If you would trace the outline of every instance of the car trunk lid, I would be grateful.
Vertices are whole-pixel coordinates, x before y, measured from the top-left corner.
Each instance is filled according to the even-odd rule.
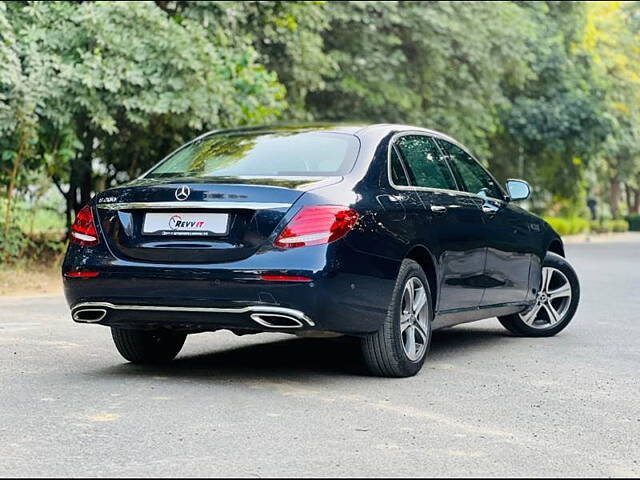
[[[98,195],[96,203],[100,227],[111,250],[119,258],[158,263],[212,263],[236,261],[252,255],[267,241],[288,210],[306,190],[340,180],[336,178],[266,178],[234,177],[211,180],[201,179],[143,179]]]

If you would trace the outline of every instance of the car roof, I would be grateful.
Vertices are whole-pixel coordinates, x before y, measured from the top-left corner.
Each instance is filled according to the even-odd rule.
[[[382,124],[374,124],[362,126],[355,134],[359,136],[371,135],[384,137],[390,133],[401,132],[417,132],[440,137],[453,143],[459,145],[461,144],[457,140],[442,132],[437,130],[412,125],[402,124],[380,123]]]
[[[296,124],[280,124],[256,126],[214,130],[203,134],[199,138],[213,134],[226,133],[230,134],[239,133],[267,133],[281,131],[307,131],[311,132],[316,131],[349,134],[360,137],[377,136],[383,137],[392,132],[405,131],[417,131],[442,137],[458,143],[456,140],[443,133],[436,130],[415,126],[403,124],[387,123],[369,124],[359,123],[300,123]]]
[[[301,131],[319,131],[354,134],[366,126],[365,125],[330,123],[299,123],[295,124],[281,124],[265,125],[241,127],[225,129],[217,129],[205,133],[200,136],[205,136],[213,134],[257,133],[286,132]]]

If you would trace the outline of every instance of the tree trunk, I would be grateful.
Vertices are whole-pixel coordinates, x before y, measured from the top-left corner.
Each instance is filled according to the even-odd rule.
[[[86,158],[85,152],[81,152],[71,163],[71,167],[69,193],[67,205],[68,213],[72,212],[77,215],[80,210],[90,199],[92,182],[91,167],[91,160]]]
[[[68,233],[70,231],[71,223],[71,210],[72,210],[70,198],[71,198],[71,188],[65,192],[62,187],[59,179],[54,175],[52,178],[52,180],[58,190],[65,200],[65,224]]]
[[[93,181],[91,163],[91,158],[89,155],[89,158],[85,158],[82,167],[83,169],[81,173],[80,184],[80,201],[76,213],[88,203],[91,197],[92,192],[93,188]]]
[[[77,215],[81,208],[85,206],[91,197],[93,184],[92,167],[93,147],[95,138],[92,131],[89,129],[81,133],[83,134],[78,136],[83,139],[83,149],[71,162],[70,182],[69,195],[67,208],[68,210],[67,215],[68,219],[72,210]]]
[[[12,206],[15,188],[19,171],[27,146],[27,134],[26,129],[24,126],[20,129],[20,133],[17,150],[6,191],[6,210],[5,215],[4,236],[7,237],[11,227],[12,219]]]
[[[73,221],[72,214],[75,208],[75,203],[76,191],[75,182],[73,178],[73,164],[75,160],[72,160],[71,164],[72,166],[72,171],[70,177],[69,189],[67,193],[66,200],[66,215],[67,228],[69,234],[71,227]]]
[[[19,168],[21,161],[21,155],[19,149],[14,160],[14,164],[12,168],[6,192],[6,201],[5,224],[5,238],[10,228],[12,218],[12,206],[13,194],[15,187],[17,177]]]
[[[638,214],[640,211],[640,189],[632,187],[627,184],[626,187],[626,192],[628,208],[630,214]]]
[[[618,178],[614,178],[610,180],[610,205],[611,213],[613,218],[618,218],[619,212],[619,206],[621,195],[621,187],[620,182]]]
[[[72,223],[72,217],[74,218],[83,206],[87,204],[91,197],[93,182],[92,168],[91,163],[93,155],[93,150],[94,136],[91,130],[80,132],[79,137],[83,139],[83,150],[77,153],[70,163],[71,169],[69,175],[69,188],[67,192],[63,191],[57,179],[53,179],[61,194],[65,197],[66,203],[65,216],[67,231],[69,233]]]

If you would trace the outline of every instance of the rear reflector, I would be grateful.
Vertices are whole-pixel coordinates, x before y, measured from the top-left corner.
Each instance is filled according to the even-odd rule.
[[[302,208],[290,221],[275,241],[274,245],[281,248],[292,248],[330,243],[343,237],[354,227],[358,220],[358,213],[351,209],[341,206],[323,205],[325,206],[307,206]]]
[[[261,275],[261,280],[270,281],[296,282],[310,282],[313,280],[307,277],[301,276],[274,275]]]
[[[85,206],[79,211],[71,228],[70,237],[70,242],[83,246],[93,246],[99,244],[98,234],[96,229],[93,215],[91,207]]]
[[[63,275],[70,278],[91,278],[99,276],[99,272],[89,271],[76,271],[74,272],[67,272]]]

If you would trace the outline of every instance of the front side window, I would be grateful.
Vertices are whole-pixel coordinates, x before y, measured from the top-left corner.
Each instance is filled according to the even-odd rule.
[[[451,172],[433,139],[422,135],[407,135],[399,138],[395,143],[395,145],[403,159],[409,175],[409,179],[412,185],[420,187],[456,190],[456,185],[455,180]]]
[[[355,163],[360,145],[357,137],[345,134],[311,131],[274,131],[276,132],[230,133],[219,133],[210,135],[188,145],[171,156],[148,173],[146,177],[206,177],[247,176],[337,176],[347,174]]]
[[[499,199],[503,199],[502,191],[498,185],[490,175],[472,157],[459,147],[446,141],[439,139],[441,145],[448,156],[452,166],[457,172],[464,185],[465,191],[484,197],[489,197]]]

